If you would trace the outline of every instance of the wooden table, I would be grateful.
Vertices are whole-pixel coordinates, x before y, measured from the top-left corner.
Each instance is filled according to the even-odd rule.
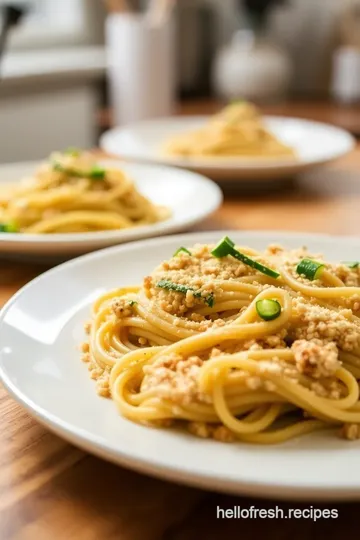
[[[265,105],[261,104],[261,110],[266,114],[296,117],[333,124],[352,133],[358,137],[360,134],[360,104],[346,105],[323,99],[302,99],[292,99],[286,102]],[[196,100],[187,100],[179,102],[174,113],[180,115],[203,115],[212,114],[218,111],[223,105],[220,101],[213,99],[200,99]],[[97,124],[101,131],[108,129],[113,125],[112,112],[108,109],[101,109],[97,115]]]
[[[64,442],[41,426],[8,396],[4,390],[0,389],[0,539],[33,540],[188,540],[228,538],[279,540],[311,538],[336,539],[359,532],[357,504],[330,505],[339,509],[339,519],[314,522],[310,520],[241,520],[216,518],[216,507],[231,508],[237,505],[247,509],[253,504],[258,508],[275,506],[299,508],[311,505],[319,507],[319,503],[302,504],[294,503],[286,504],[276,501],[257,501],[205,492],[157,480],[111,465],[89,455]],[[331,166],[319,170],[293,184],[283,191],[267,194],[228,196],[222,208],[200,228],[205,229],[268,229],[300,230],[344,234],[359,234],[360,186],[360,144],[355,152]],[[4,262],[0,260],[0,306],[23,285],[46,269],[43,265]]]

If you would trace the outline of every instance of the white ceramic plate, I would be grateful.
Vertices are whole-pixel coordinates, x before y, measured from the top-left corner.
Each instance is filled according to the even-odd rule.
[[[265,116],[265,122],[269,130],[285,143],[293,147],[297,151],[298,159],[288,158],[248,158],[244,157],[202,158],[188,158],[167,156],[163,154],[162,147],[165,141],[174,135],[198,129],[211,117],[191,116],[189,117],[176,117],[149,121],[110,130],[103,135],[100,142],[102,148],[108,152],[128,160],[167,164],[190,169],[200,172],[218,180],[269,180],[278,179],[300,173],[313,167],[327,163],[345,154],[354,148],[355,142],[352,136],[344,130],[326,124],[294,118]]]
[[[86,450],[112,461],[149,474],[211,489],[269,497],[325,499],[360,499],[360,441],[351,442],[339,439],[332,431],[314,434],[279,445],[264,447],[247,444],[226,444],[211,440],[202,440],[184,432],[147,428],[120,417],[112,401],[98,397],[85,365],[81,362],[78,347],[83,338],[83,322],[88,318],[91,303],[105,290],[138,282],[158,264],[181,245],[190,245],[196,242],[212,242],[223,236],[223,232],[183,235],[138,242],[97,252],[66,263],[44,274],[23,288],[4,308],[0,317],[0,376],[10,392],[34,416],[53,431]],[[270,242],[279,242],[290,247],[306,245],[316,252],[322,252],[331,260],[351,260],[360,250],[360,238],[316,236],[303,234],[229,232],[237,242],[262,249]]]
[[[169,207],[172,213],[171,217],[165,221],[156,224],[121,230],[84,233],[55,234],[37,235],[0,233],[0,255],[8,254],[54,256],[64,256],[84,253],[97,249],[129,241],[181,231],[186,229],[203,220],[220,206],[222,199],[222,193],[216,184],[204,177],[197,174],[171,167],[137,164],[132,164],[111,160],[103,160],[99,162],[105,167],[118,167],[126,171],[132,178],[140,191],[155,203]],[[25,176],[31,175],[40,163],[23,163],[0,166],[0,184],[18,181]]]

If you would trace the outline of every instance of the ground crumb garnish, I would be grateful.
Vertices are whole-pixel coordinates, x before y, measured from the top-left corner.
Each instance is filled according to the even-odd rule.
[[[295,362],[299,372],[312,377],[316,379],[333,376],[341,366],[338,360],[338,350],[335,344],[331,342],[325,343],[318,341],[297,340],[292,344],[291,348],[294,353]]]
[[[81,345],[81,351],[84,353],[88,353],[90,347],[88,342],[83,342]]]
[[[92,323],[90,322],[86,322],[84,325],[84,329],[87,334],[90,334]]]
[[[209,438],[211,437],[213,432],[213,428],[211,425],[204,422],[189,422],[188,427],[189,432],[201,438]]]
[[[217,258],[210,253],[215,246],[198,244],[191,248],[191,253],[181,252],[159,265],[152,274],[145,277],[140,292],[132,293],[138,289],[123,289],[116,298],[108,295],[95,320],[105,324],[101,338],[102,356],[92,352],[88,341],[81,344],[81,356],[96,384],[98,394],[107,398],[111,396],[110,379],[111,366],[128,350],[139,349],[139,355],[148,353],[139,348],[147,348],[157,343],[175,343],[183,334],[201,338],[202,345],[197,348],[179,348],[177,353],[164,347],[145,365],[141,362],[136,381],[129,383],[130,392],[149,392],[144,398],[145,409],[163,401],[162,414],[174,417],[141,422],[147,425],[166,427],[181,420],[189,432],[201,438],[211,438],[223,442],[233,442],[239,437],[219,421],[213,402],[216,389],[207,390],[211,387],[213,373],[206,379],[200,379],[202,369],[207,362],[212,362],[225,382],[223,392],[233,407],[242,410],[242,394],[255,400],[254,411],[264,395],[268,404],[276,403],[276,392],[282,398],[278,401],[286,403],[283,380],[294,394],[301,386],[321,398],[336,401],[348,396],[348,386],[341,374],[342,366],[357,376],[359,368],[353,358],[360,355],[360,293],[338,298],[330,297],[325,300],[303,294],[288,282],[284,271],[277,282],[231,256]],[[259,294],[278,284],[289,293],[290,313],[288,321],[283,325],[271,326],[258,337],[256,332],[241,333],[238,340],[233,332],[226,338],[213,340],[210,347],[200,334],[212,331],[217,336],[223,335],[216,329],[229,328]],[[295,268],[304,257],[323,262],[322,254],[310,254],[306,248],[287,250],[273,243],[261,255],[248,248],[241,248],[242,252],[267,267],[286,271],[300,284],[323,289],[331,285],[328,276],[311,281],[305,275],[299,276]],[[344,264],[324,263],[326,270],[334,275],[347,287],[360,287],[360,267],[350,268]],[[184,411],[212,411],[214,423],[184,420]],[[350,440],[360,439],[360,424],[346,422],[341,429],[341,437]],[[316,414],[306,412],[307,404],[303,402],[299,412],[306,418],[316,418]],[[157,337],[156,317],[164,319],[164,327]],[[107,368],[100,367],[95,359],[106,356]],[[233,366],[227,360],[236,353],[241,353]],[[161,279],[177,286],[164,287],[158,285]],[[93,322],[87,322],[84,326],[86,333],[90,334]],[[114,327],[117,334],[113,336],[108,330]],[[247,414],[236,416],[244,420]],[[189,407],[196,404],[198,409]],[[207,388],[206,393],[199,388]]]
[[[212,435],[214,439],[219,441],[221,442],[225,442],[230,443],[228,442],[233,442],[237,439],[236,438],[233,432],[229,430],[226,426],[218,426],[213,430]]]
[[[360,439],[360,424],[344,424],[342,428],[340,433],[342,437],[348,440],[355,440]]]

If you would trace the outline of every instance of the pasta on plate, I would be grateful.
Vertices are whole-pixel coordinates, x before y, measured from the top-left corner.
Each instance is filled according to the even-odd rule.
[[[89,153],[71,149],[63,153],[55,153],[30,177],[24,179],[18,183],[0,186],[0,232],[35,233],[33,234],[87,232],[122,229],[155,223],[167,219],[170,214],[169,209],[154,204],[138,191],[133,182],[124,171],[112,168],[104,168],[97,164],[94,156]]]
[[[285,144],[269,131],[264,124],[259,110],[252,104],[243,101],[231,104],[215,115],[201,129],[188,133],[178,135],[167,141],[164,146],[164,152],[169,155],[177,156],[202,157],[262,157],[266,158],[273,157],[285,157],[296,158],[295,150]]]
[[[121,288],[104,294],[94,303],[92,319],[86,326],[90,338],[82,346],[83,356],[102,396],[112,397],[122,415],[133,421],[153,426],[184,425],[195,435],[225,441],[237,440],[264,444],[277,443],[323,428],[338,427],[343,437],[354,440],[360,436],[360,409],[359,392],[360,366],[360,271],[358,262],[328,263],[318,254],[311,254],[304,248],[290,250],[272,244],[263,252],[237,246],[226,236],[216,245],[196,245],[190,248],[181,247],[172,257],[162,263],[138,286]]]

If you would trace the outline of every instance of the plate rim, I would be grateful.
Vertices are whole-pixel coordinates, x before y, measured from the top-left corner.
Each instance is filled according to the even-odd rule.
[[[166,172],[184,174],[195,181],[200,188],[205,188],[212,199],[205,212],[200,206],[198,215],[191,220],[187,219],[176,223],[171,217],[167,220],[149,225],[132,228],[107,231],[96,231],[88,233],[50,233],[45,235],[22,233],[0,233],[0,253],[3,245],[12,244],[12,245],[31,244],[35,246],[44,247],[55,244],[59,247],[69,245],[73,248],[79,246],[85,246],[108,241],[129,242],[178,231],[183,228],[190,227],[202,221],[215,212],[222,204],[224,197],[221,188],[211,179],[200,173],[175,167],[168,164],[154,163],[127,162],[118,157],[98,158],[101,163],[109,162],[116,163],[123,167],[136,167],[140,169]],[[2,168],[35,167],[43,162],[40,160],[6,163],[0,164],[0,175]]]
[[[165,157],[160,154],[146,157],[141,155],[137,152],[132,155],[123,152],[115,153],[113,149],[110,150],[107,141],[114,136],[119,136],[133,130],[153,125],[181,122],[204,122],[210,119],[213,115],[178,115],[144,120],[121,126],[114,127],[107,130],[102,134],[99,140],[99,145],[104,151],[111,152],[129,162],[160,164],[182,168],[189,168],[193,170],[210,171],[244,171],[261,172],[268,170],[295,168],[300,170],[305,167],[311,167],[328,163],[348,154],[356,147],[356,138],[348,131],[336,125],[324,122],[298,117],[275,115],[262,115],[265,121],[289,122],[294,121],[310,126],[315,126],[330,129],[334,132],[347,138],[348,148],[334,153],[332,158],[315,158],[304,160],[300,160],[284,157],[277,160],[262,158],[259,164],[259,158],[246,157],[224,158],[219,163],[219,158],[206,157],[202,159],[197,157],[184,158],[171,156]]]
[[[153,458],[135,458],[125,451],[103,443],[98,436],[80,428],[73,427],[71,423],[63,420],[36,403],[13,384],[0,362],[0,380],[10,395],[38,421],[52,432],[87,452],[122,466],[155,477],[201,488],[240,495],[286,500],[350,501],[360,499],[360,484],[356,486],[342,485],[335,483],[318,486],[292,483],[286,484],[274,481],[244,481],[225,479],[213,473],[198,472],[182,466],[162,464]],[[112,252],[125,251],[130,247],[140,247],[144,244],[150,245],[159,242],[170,243],[176,240],[183,241],[187,239],[197,242],[206,237],[224,234],[232,235],[239,234],[260,239],[264,234],[276,236],[279,240],[287,238],[310,238],[316,241],[329,240],[360,244],[360,238],[356,236],[301,232],[289,232],[278,230],[235,230],[221,231],[211,231],[187,233],[151,239],[144,239],[126,244],[113,246],[77,257],[52,268],[33,279],[15,293],[0,310],[0,338],[5,315],[23,294],[36,283],[47,276],[61,272],[64,267],[69,268],[83,264],[88,259],[97,259]]]

